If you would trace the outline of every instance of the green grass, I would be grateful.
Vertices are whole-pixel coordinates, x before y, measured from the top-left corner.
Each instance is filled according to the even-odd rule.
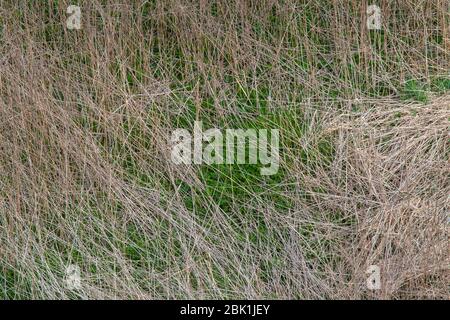
[[[417,80],[412,79],[407,81],[406,82],[402,91],[401,98],[404,100],[412,100],[424,103],[428,101],[428,97],[426,88],[424,84]]]

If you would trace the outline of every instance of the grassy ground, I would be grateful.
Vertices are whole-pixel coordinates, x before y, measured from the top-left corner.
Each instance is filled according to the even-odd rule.
[[[450,81],[450,36],[448,0],[378,1],[383,13],[382,30],[366,30],[366,1],[285,0],[169,1],[20,1],[0,1],[0,299],[160,298],[284,298],[299,299],[328,298],[359,299],[448,298],[448,232]],[[260,176],[258,165],[174,165],[170,158],[170,134],[176,127],[192,130],[195,119],[203,121],[204,128],[280,129],[280,169],[275,176]],[[78,4],[82,10],[82,30],[66,29],[67,5]],[[382,290],[371,291],[366,288],[367,267],[374,264],[381,267]],[[80,266],[82,288],[69,290],[64,280],[67,265]]]

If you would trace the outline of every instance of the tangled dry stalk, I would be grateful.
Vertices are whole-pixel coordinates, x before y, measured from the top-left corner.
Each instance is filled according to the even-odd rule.
[[[173,298],[378,299],[432,298],[448,299],[449,125],[449,10],[447,0],[378,1],[383,10],[383,31],[368,31],[365,25],[366,1],[347,0],[163,1],[78,1],[83,13],[82,30],[65,29],[67,1],[0,1],[0,299],[134,298],[139,299]],[[277,177],[263,178],[247,167],[175,166],[170,159],[170,131],[178,127],[191,128],[195,119],[220,127],[280,128],[281,138],[281,168]],[[81,267],[82,288],[69,291],[64,281],[66,267],[71,264]],[[381,290],[371,291],[366,288],[367,266],[381,266]]]

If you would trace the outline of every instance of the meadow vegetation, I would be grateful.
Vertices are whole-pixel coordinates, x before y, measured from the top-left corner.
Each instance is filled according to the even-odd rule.
[[[2,0],[0,10],[0,299],[242,299],[362,299],[449,298],[449,184],[450,56],[449,2],[445,0],[373,1],[383,9],[382,30],[366,30],[366,0],[199,0],[18,1]],[[276,175],[261,176],[259,164],[174,165],[170,157],[170,136],[175,128],[193,129],[194,121],[202,121],[205,128],[280,129],[280,166]],[[66,266],[73,264],[81,267],[82,289],[69,291],[64,282]],[[74,3],[82,8],[82,30],[66,29],[67,7]],[[371,265],[381,266],[382,290],[371,291],[366,288],[367,268]]]

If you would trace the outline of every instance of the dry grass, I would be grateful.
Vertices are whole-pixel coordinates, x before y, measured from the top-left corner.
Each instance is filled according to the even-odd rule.
[[[365,26],[365,1],[271,1],[187,1],[79,1],[83,13],[82,30],[65,29],[67,1],[0,1],[0,299],[114,298],[193,298],[360,299],[449,298],[448,206],[449,185],[449,10],[447,0],[378,1],[383,10],[383,31],[368,31]],[[280,128],[282,149],[279,174],[262,178],[252,166],[174,166],[170,160],[169,141],[171,130],[178,127],[192,128],[195,118],[215,127]],[[65,268],[70,264],[81,266],[82,290],[68,290],[64,281]],[[367,266],[380,265],[382,290],[371,291],[366,288]]]

